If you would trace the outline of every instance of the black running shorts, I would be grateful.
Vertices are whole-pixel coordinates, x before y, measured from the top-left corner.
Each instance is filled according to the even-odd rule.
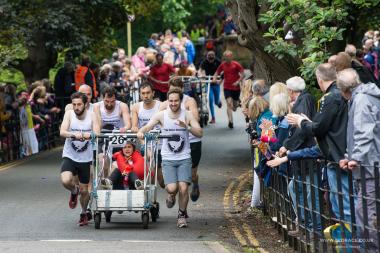
[[[238,101],[240,97],[240,90],[234,91],[236,90],[228,90],[224,89],[224,93],[225,99],[229,98],[230,97],[234,100]]]
[[[84,162],[82,163],[71,160],[70,158],[64,157],[62,162],[61,169],[61,173],[66,171],[70,171],[75,177],[77,174],[80,183],[83,184],[88,184],[90,180],[90,167],[92,163],[93,162]]]
[[[201,158],[202,146],[202,142],[200,141],[198,142],[190,143],[191,153],[192,164],[192,168],[194,168],[198,166]]]

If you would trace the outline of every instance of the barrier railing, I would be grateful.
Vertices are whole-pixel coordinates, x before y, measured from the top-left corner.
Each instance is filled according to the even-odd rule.
[[[264,204],[263,212],[270,217],[273,223],[284,240],[288,242],[291,247],[300,252],[379,252],[380,246],[380,209],[379,164],[367,165],[352,170],[343,170],[337,164],[326,161],[312,160],[308,163],[316,166],[305,166],[304,160],[298,160],[298,167],[290,163],[285,173],[277,168],[272,168],[269,185],[265,186],[261,179],[262,200]]]
[[[33,129],[21,129],[20,112],[21,107],[12,111],[12,117],[8,120],[4,121],[0,121],[0,164],[2,164],[17,160],[32,154],[32,150],[31,145],[36,145],[39,152],[53,148],[60,144],[62,141],[59,136],[59,128],[63,117],[65,105],[70,102],[70,98],[55,98],[55,105],[61,109],[60,113],[49,113],[49,119],[43,124],[36,122],[35,121]],[[27,131],[34,131],[37,140],[30,138],[30,132]]]

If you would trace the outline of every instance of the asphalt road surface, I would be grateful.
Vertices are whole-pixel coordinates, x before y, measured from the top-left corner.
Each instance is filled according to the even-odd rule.
[[[133,213],[121,214],[114,214],[111,223],[105,223],[103,218],[100,230],[95,230],[93,221],[86,227],[77,226],[80,211],[79,206],[74,210],[69,209],[68,204],[69,194],[60,183],[59,176],[62,150],[58,149],[40,154],[27,161],[7,169],[0,169],[0,252],[192,252],[235,252],[241,250],[222,240],[221,233],[230,233],[227,229],[220,229],[226,226],[226,220],[223,207],[223,198],[224,192],[230,180],[240,175],[244,169],[249,168],[249,152],[247,146],[247,137],[244,131],[244,121],[239,109],[235,114],[235,126],[233,130],[227,128],[227,122],[224,102],[223,109],[216,108],[217,114],[216,125],[207,126],[204,133],[202,159],[199,168],[201,196],[197,202],[189,202],[188,212],[190,217],[188,228],[180,229],[176,228],[176,220],[178,205],[169,210],[165,205],[165,191],[160,189],[158,193],[158,200],[161,204],[160,217],[157,223],[149,223],[149,230],[142,229],[141,215]]]

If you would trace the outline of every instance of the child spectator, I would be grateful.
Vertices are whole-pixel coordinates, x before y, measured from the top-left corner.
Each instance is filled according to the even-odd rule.
[[[142,180],[144,180],[144,159],[140,152],[136,150],[136,144],[134,139],[128,139],[125,145],[122,150],[117,152],[113,154],[113,159],[117,161],[112,166],[116,167],[108,178],[102,180],[102,185],[115,190],[134,189],[142,190],[143,186]]]

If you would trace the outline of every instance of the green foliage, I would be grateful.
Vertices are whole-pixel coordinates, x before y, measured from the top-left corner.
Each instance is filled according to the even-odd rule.
[[[223,6],[225,2],[224,0],[210,0],[206,1],[202,0],[192,0],[192,8],[190,9],[189,10],[191,14],[186,20],[187,21],[186,25],[190,30],[192,24],[196,24],[200,23],[203,24],[206,16],[212,16],[216,14],[217,8],[217,7],[221,5]]]
[[[26,89],[26,84],[25,84],[23,75],[20,71],[9,69],[4,69],[0,71],[0,83],[11,83],[17,85],[17,91],[24,89]]]
[[[163,17],[164,24],[169,28],[176,30],[181,30],[186,28],[186,26],[185,19],[191,15],[190,11],[188,10],[192,8],[192,5],[191,0],[163,0],[162,3],[161,10],[164,16]]]
[[[98,48],[105,39],[109,38],[112,28],[119,27],[126,23],[128,12],[128,4],[135,1],[117,0],[69,0],[65,1],[55,0],[46,1],[40,0],[22,1],[24,0],[3,0],[1,3],[0,36],[0,46],[1,44],[0,57],[1,67],[12,66],[17,67],[24,72],[23,66],[18,66],[18,62],[26,59],[32,62],[39,61],[42,52],[46,53],[45,61],[47,68],[53,67],[56,62],[55,58],[58,53],[68,49],[73,56],[93,48]]]
[[[136,18],[132,25],[134,51],[139,45],[144,45],[152,32],[164,31],[167,27],[176,30],[183,29],[194,23],[202,22],[206,14],[214,14],[217,4],[223,3],[223,0],[212,0],[208,1],[196,0],[70,0],[63,1],[59,0],[32,0],[28,1],[20,0],[0,0],[0,73],[7,69],[14,73],[15,68],[22,69],[21,63],[25,60],[36,61],[43,61],[38,56],[37,49],[42,49],[46,51],[47,57],[43,60],[50,70],[50,76],[62,65],[61,60],[65,57],[69,59],[76,59],[83,52],[91,55],[93,60],[98,62],[105,57],[110,57],[111,53],[118,47],[126,48],[127,35],[126,26],[129,14],[134,14]],[[57,54],[62,59],[57,61]]]
[[[291,57],[297,60],[300,64],[300,71],[303,77],[309,80],[313,79],[313,74],[317,65],[325,61],[331,54],[335,42],[344,40],[346,35],[347,30],[355,18],[351,15],[354,11],[358,12],[369,13],[370,8],[379,4],[380,0],[344,0],[330,1],[324,0],[320,1],[300,0],[292,0],[288,1],[280,0],[270,0],[266,2],[269,7],[267,12],[260,16],[259,22],[266,24],[268,28],[264,35],[272,40],[266,47],[266,51],[273,54],[279,59]],[[284,41],[286,27],[292,29],[295,39],[291,41]]]

